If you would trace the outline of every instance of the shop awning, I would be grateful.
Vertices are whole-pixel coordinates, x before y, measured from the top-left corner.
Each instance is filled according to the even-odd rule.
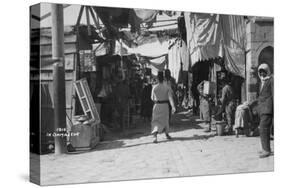
[[[245,49],[246,33],[245,28],[246,28],[243,16],[227,15],[212,14],[200,13],[185,13],[185,18],[187,38],[187,50],[190,55],[190,62],[192,67],[196,62],[203,61],[220,57],[224,57],[225,61],[225,68],[229,71],[238,76],[245,77]]]
[[[213,58],[215,58],[222,55],[222,51],[221,46],[222,35],[220,23],[220,16],[217,14],[194,13],[185,13],[185,18],[187,38],[187,46],[189,51],[191,64],[193,66],[196,62],[201,61],[207,60]]]

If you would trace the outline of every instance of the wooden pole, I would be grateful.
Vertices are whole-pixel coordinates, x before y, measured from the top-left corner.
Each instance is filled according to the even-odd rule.
[[[76,24],[77,27],[78,25],[79,27],[80,23],[82,16],[84,8],[84,6],[81,6],[78,16]]]
[[[94,13],[91,6],[90,8],[89,6],[89,10],[95,24],[96,29],[100,29],[100,24],[99,26],[98,18],[96,18]]]
[[[86,6],[86,16],[87,26],[88,36],[91,36],[92,35],[90,21],[89,10],[90,8]]]
[[[65,108],[66,104],[65,99],[65,81],[64,58],[64,33],[63,10],[63,4],[51,4],[52,24],[52,58],[57,61],[53,67],[53,86],[54,94],[53,92],[54,112],[54,126],[56,135],[55,136],[55,154],[61,154],[66,152],[66,147],[65,138],[64,134],[66,133],[66,113]]]

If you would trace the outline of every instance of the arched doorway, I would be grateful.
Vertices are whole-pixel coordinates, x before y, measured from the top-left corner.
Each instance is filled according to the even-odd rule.
[[[260,53],[258,57],[258,65],[263,64],[261,63],[265,63],[269,65],[271,72],[272,73],[274,72],[273,67],[274,69],[274,50],[272,46],[268,46],[264,48],[263,48]],[[259,78],[256,85],[257,95],[258,95],[260,88],[260,80]],[[256,76],[258,79],[258,72],[256,69]]]
[[[274,50],[272,46],[267,46],[269,47],[265,47],[260,53],[258,59],[258,64],[260,65],[262,63],[266,63],[268,64],[270,68],[272,73],[274,72]]]

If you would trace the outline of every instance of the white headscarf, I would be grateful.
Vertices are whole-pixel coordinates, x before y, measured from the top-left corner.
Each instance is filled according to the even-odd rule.
[[[262,63],[258,68],[258,74],[260,79],[264,81],[270,78],[271,76],[271,72],[269,67],[268,64],[264,63]],[[260,70],[264,70],[267,74],[266,77],[261,77],[260,73],[259,72]]]
[[[262,89],[265,82],[267,80],[271,77],[271,72],[269,67],[268,64],[264,63],[262,63],[258,68],[258,75],[261,81],[261,89]],[[266,77],[261,77],[260,72],[260,70],[263,70],[267,73]]]

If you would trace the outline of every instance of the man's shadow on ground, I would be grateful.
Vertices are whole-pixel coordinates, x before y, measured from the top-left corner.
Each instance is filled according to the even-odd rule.
[[[216,136],[216,134],[211,134],[207,135],[194,135],[191,137],[172,137],[172,139],[170,140],[161,140],[157,142],[159,143],[154,143],[152,142],[153,138],[151,136],[151,142],[139,143],[135,144],[125,145],[124,141],[117,140],[115,141],[111,141],[103,143],[102,143],[95,148],[94,151],[99,151],[111,149],[117,149],[126,148],[135,147],[143,145],[148,145],[152,144],[153,145],[165,143],[169,142],[182,141],[200,140],[208,140],[208,139]]]

